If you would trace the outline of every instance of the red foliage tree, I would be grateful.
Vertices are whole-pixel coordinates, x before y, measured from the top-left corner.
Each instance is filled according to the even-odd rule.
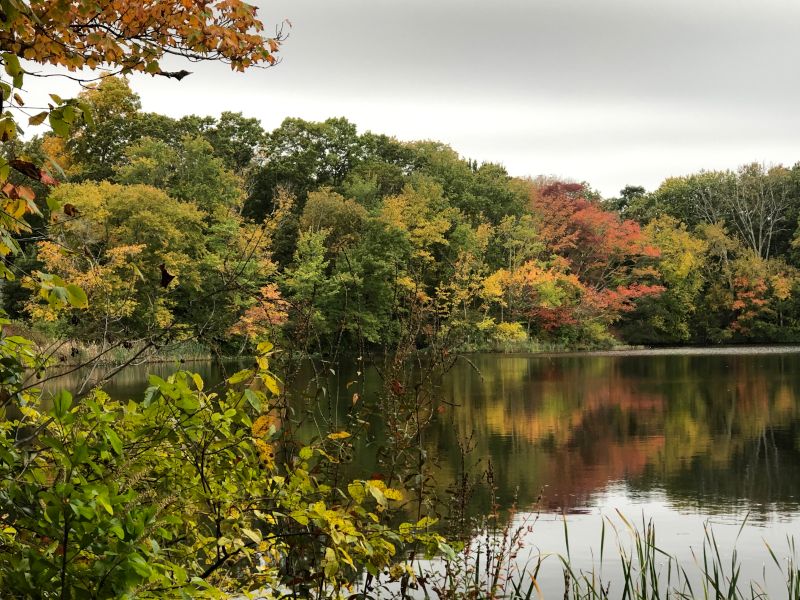
[[[534,185],[530,196],[531,210],[539,218],[540,234],[547,248],[566,262],[570,270],[586,288],[583,307],[604,314],[608,321],[616,320],[620,312],[634,309],[637,298],[661,293],[664,287],[642,280],[642,274],[647,272],[646,266],[660,255],[658,248],[648,244],[638,223],[620,218],[618,214],[605,210],[597,201],[587,198],[582,184],[555,182],[541,187]]]

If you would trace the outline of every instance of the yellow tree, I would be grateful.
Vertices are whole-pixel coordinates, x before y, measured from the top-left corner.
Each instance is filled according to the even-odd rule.
[[[274,64],[283,35],[278,28],[274,37],[263,36],[264,25],[257,17],[256,8],[240,0],[115,0],[96,2],[89,0],[0,0],[0,62],[6,74],[0,78],[0,142],[10,142],[22,133],[20,114],[33,126],[47,121],[58,136],[66,136],[74,124],[92,121],[86,102],[79,99],[64,99],[52,93],[46,110],[34,114],[24,106],[23,89],[25,77],[61,75],[84,83],[98,77],[90,71],[99,70],[100,74],[142,72],[178,79],[188,75],[188,71],[165,71],[159,62],[166,56],[176,56],[192,61],[218,60],[240,71],[252,66]],[[8,181],[11,170],[15,169],[25,176],[51,185],[56,183],[52,175],[23,157],[0,159],[0,258],[18,250],[14,235],[29,229],[24,216],[39,213],[30,186]],[[60,67],[57,73],[41,73],[40,66]],[[14,274],[4,265],[0,265],[0,275],[11,278]]]
[[[106,0],[99,2],[84,0],[0,0],[0,141],[6,145],[0,159],[0,260],[0,278],[13,279],[22,274],[7,256],[21,251],[17,238],[31,230],[26,219],[31,215],[41,215],[41,206],[37,206],[33,182],[53,186],[64,176],[63,144],[57,141],[67,136],[75,125],[92,124],[92,112],[86,98],[64,99],[52,93],[46,109],[26,107],[23,88],[27,77],[66,77],[84,85],[110,74],[147,73],[181,80],[189,71],[166,71],[159,62],[166,57],[181,58],[191,62],[206,61],[222,62],[237,70],[274,64],[283,37],[279,26],[273,37],[264,36],[264,25],[257,17],[256,8],[240,0]],[[52,307],[59,309],[68,305],[86,308],[86,296],[77,286],[56,276],[37,272],[33,283]],[[25,125],[39,125],[47,121],[55,136],[48,137],[44,150],[53,152],[51,167],[43,168],[25,156],[17,156],[15,140],[23,134]],[[59,207],[54,197],[47,202],[52,213]],[[64,209],[68,214],[74,207],[65,205]]]
[[[692,331],[691,324],[700,302],[700,296],[707,282],[705,274],[708,248],[707,241],[691,233],[683,223],[668,215],[663,215],[649,222],[644,231],[647,241],[660,250],[660,255],[654,266],[658,282],[666,288],[663,294],[646,302],[635,320],[637,325],[645,325],[657,341],[687,341],[691,339]]]
[[[406,184],[402,193],[385,199],[380,211],[379,218],[387,224],[405,232],[408,236],[414,248],[414,256],[423,264],[434,262],[436,250],[448,245],[446,234],[452,227],[459,212],[446,204],[441,186],[432,180],[424,178],[420,178],[412,184]]]

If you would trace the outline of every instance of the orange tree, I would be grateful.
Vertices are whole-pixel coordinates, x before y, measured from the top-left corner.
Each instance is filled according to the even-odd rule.
[[[403,494],[380,481],[356,480],[342,489],[331,488],[316,475],[347,453],[348,432],[335,432],[307,446],[281,436],[280,387],[269,369],[271,345],[261,343],[256,368],[237,373],[218,390],[207,390],[199,376],[181,372],[165,379],[155,377],[141,402],[117,402],[98,389],[78,398],[63,390],[44,402],[36,381],[48,364],[27,339],[9,333],[4,314],[0,319],[0,583],[3,598],[116,598],[221,596],[254,589],[267,598],[288,592],[321,596],[337,595],[365,569],[374,575],[403,560],[403,546],[424,543],[431,549],[448,550],[440,537],[427,533],[427,520],[390,529],[387,516]],[[41,66],[56,67],[78,81],[90,81],[92,70],[124,74],[138,71],[180,79],[188,73],[164,71],[159,61],[170,54],[193,61],[217,60],[238,70],[274,63],[282,36],[264,37],[255,8],[238,0],[0,0],[0,59],[5,75],[0,76],[0,139],[7,147],[0,171],[0,276],[15,278],[11,256],[20,249],[16,238],[30,230],[27,218],[41,214],[33,188],[56,185],[59,174],[11,151],[25,124],[49,123],[56,136],[65,137],[75,125],[92,122],[89,107],[79,99],[63,99],[53,94],[46,110],[26,108],[22,89],[26,77],[50,75],[34,71]],[[54,274],[30,273],[40,296],[52,310],[84,310],[88,304],[84,290]],[[80,218],[73,205],[58,206],[52,196],[48,208],[66,218]],[[286,570],[297,556],[303,556],[302,570]]]

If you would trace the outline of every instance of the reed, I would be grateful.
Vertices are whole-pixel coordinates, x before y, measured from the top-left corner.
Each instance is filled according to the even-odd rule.
[[[513,508],[505,525],[497,526],[496,515],[491,515],[484,526],[453,560],[443,561],[437,566],[418,567],[418,592],[404,597],[446,600],[493,600],[497,599],[524,600],[555,598],[569,600],[767,600],[766,581],[744,581],[742,577],[742,561],[735,544],[730,548],[721,547],[711,525],[705,525],[702,546],[693,552],[693,564],[685,565],[658,546],[656,528],[652,521],[635,525],[617,510],[622,526],[607,517],[602,518],[598,561],[587,568],[578,566],[572,556],[567,518],[563,518],[566,553],[562,554],[523,553],[526,547],[533,543],[536,516],[515,524]],[[765,543],[765,550],[785,583],[785,594],[776,597],[791,600],[800,600],[800,567],[795,540],[787,536],[787,551],[781,554]],[[563,589],[543,589],[538,580],[545,560],[555,560],[560,564],[563,574]],[[613,562],[615,573],[608,575],[608,562]],[[746,518],[740,526],[736,540],[746,524]]]

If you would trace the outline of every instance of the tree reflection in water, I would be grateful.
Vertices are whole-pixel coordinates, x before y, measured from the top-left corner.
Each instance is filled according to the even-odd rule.
[[[480,356],[471,358],[478,371],[463,363],[450,373],[442,391],[457,406],[438,423],[436,446],[439,453],[455,445],[455,437],[474,433],[475,455],[491,458],[501,498],[509,502],[518,488],[520,506],[531,505],[541,493],[545,510],[577,510],[592,506],[592,498],[614,482],[624,482],[634,493],[661,489],[675,506],[694,507],[708,513],[725,512],[728,507],[746,505],[753,510],[797,510],[800,487],[800,352],[750,354],[742,351],[730,354],[619,354],[536,357],[520,356]],[[451,460],[446,468],[452,471],[457,464]],[[480,512],[487,506],[474,506]]]
[[[520,509],[533,506],[541,495],[540,507],[547,512],[584,511],[596,506],[609,486],[623,484],[631,495],[661,492],[674,507],[711,514],[725,514],[732,510],[752,510],[752,518],[770,511],[795,513],[800,503],[800,352],[793,348],[742,349],[720,351],[687,351],[580,354],[543,356],[479,355],[458,362],[442,382],[441,395],[447,403],[427,436],[428,454],[439,463],[437,483],[443,492],[460,468],[459,441],[471,437],[472,451],[467,458],[477,476],[491,459],[501,508],[508,507],[517,494]],[[353,386],[362,367],[343,365],[325,381],[326,393],[321,395],[307,382],[295,393],[298,404],[329,419],[345,415],[354,390],[366,401],[381,388],[373,372]],[[115,397],[137,397],[147,385],[147,373],[167,374],[179,365],[144,365],[125,371],[107,389]],[[375,444],[362,444],[352,467],[357,477],[372,472],[375,465]],[[223,368],[206,362],[179,366],[199,371],[211,385],[222,378]],[[486,514],[491,506],[486,489],[477,488],[469,509],[472,515]],[[370,430],[371,442],[381,443],[382,427],[377,417]],[[239,365],[228,365],[225,371],[234,372]]]

